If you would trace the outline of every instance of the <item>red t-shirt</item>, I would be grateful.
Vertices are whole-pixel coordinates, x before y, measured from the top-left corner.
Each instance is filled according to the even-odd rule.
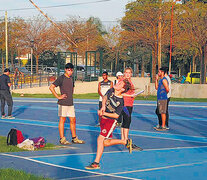
[[[124,100],[124,106],[128,106],[132,107],[134,102],[134,97],[131,97],[123,96]],[[126,94],[130,94],[128,95],[134,94],[135,90],[134,92],[134,86],[131,80],[129,80],[129,81],[131,85],[132,90],[127,91]]]

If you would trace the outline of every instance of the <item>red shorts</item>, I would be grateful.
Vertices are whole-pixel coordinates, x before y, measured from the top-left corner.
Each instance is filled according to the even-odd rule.
[[[112,138],[112,133],[114,130],[116,126],[117,122],[116,120],[107,118],[106,119],[102,118],[101,117],[100,126],[101,130],[100,135],[101,135],[107,138]]]

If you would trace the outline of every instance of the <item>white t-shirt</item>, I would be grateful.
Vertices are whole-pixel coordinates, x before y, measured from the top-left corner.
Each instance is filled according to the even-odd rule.
[[[170,98],[171,96],[171,80],[169,76],[166,76],[168,82],[169,88],[169,92],[167,93],[167,97]]]
[[[103,96],[104,95],[105,95],[108,90],[109,90],[111,86],[111,82],[109,79],[107,82],[101,81],[100,84],[101,89],[100,90]],[[100,95],[99,101],[102,101],[102,97]]]

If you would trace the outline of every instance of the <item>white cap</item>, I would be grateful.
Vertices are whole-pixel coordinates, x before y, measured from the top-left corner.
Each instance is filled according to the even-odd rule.
[[[121,76],[123,76],[123,73],[119,71],[119,72],[116,73],[116,77]]]

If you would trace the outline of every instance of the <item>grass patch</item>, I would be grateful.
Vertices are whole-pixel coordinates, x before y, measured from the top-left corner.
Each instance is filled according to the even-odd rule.
[[[97,101],[99,97],[98,93],[90,93],[86,94],[75,94],[73,95],[74,99],[97,99]],[[197,98],[171,98],[171,101],[175,101],[188,102],[207,102],[207,98],[199,98],[201,99]],[[24,94],[23,98],[24,97],[37,98],[56,98],[51,94]],[[134,99],[136,100],[141,100],[156,101],[157,99],[157,97],[155,96],[139,96]],[[21,97],[21,94],[13,93],[12,92],[12,96],[15,97]]]
[[[50,94],[24,94],[23,98],[24,97],[39,98],[55,98],[54,95]],[[12,97],[22,97],[21,94],[17,93],[12,93]]]
[[[0,153],[11,152],[16,152],[27,151],[29,150],[24,150],[19,148],[16,146],[10,145],[8,146],[6,142],[6,140],[7,138],[3,136],[0,136]],[[34,151],[46,150],[49,150],[60,149],[60,147],[50,143],[46,143],[46,146],[43,148],[41,148]]]
[[[49,178],[45,178],[40,176],[36,176],[25,172],[21,170],[16,170],[8,168],[9,169],[0,169],[0,179],[3,180],[10,180],[14,179],[17,180],[52,180]]]

